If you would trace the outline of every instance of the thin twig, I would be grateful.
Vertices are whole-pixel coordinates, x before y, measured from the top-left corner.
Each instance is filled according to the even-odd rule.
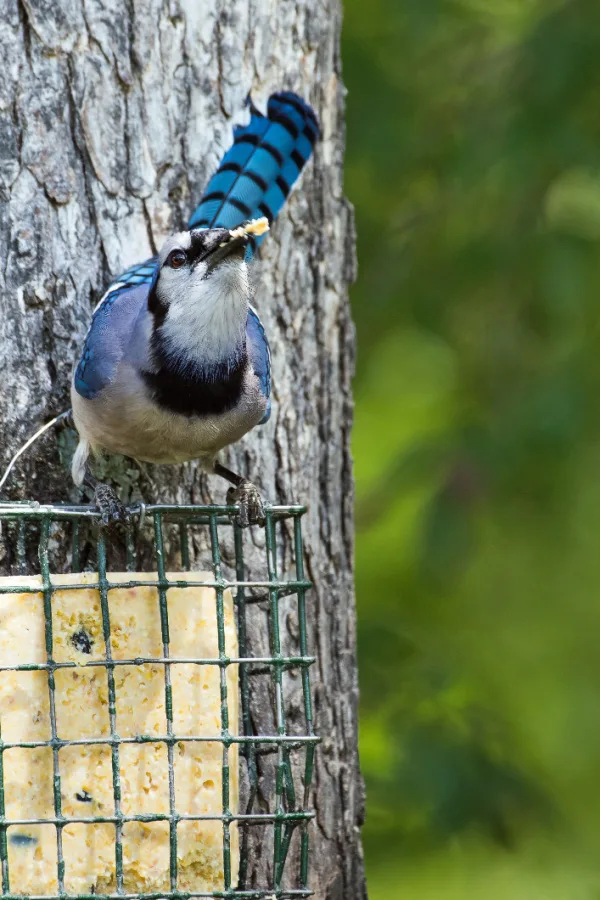
[[[70,416],[71,410],[69,409],[54,418],[43,426],[32,436],[24,443],[11,459],[0,481],[0,490],[3,487],[11,471],[15,464],[24,452],[43,434],[58,422]]]

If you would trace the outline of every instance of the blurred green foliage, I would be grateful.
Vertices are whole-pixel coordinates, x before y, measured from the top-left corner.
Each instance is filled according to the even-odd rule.
[[[589,0],[346,0],[343,45],[348,133],[346,189],[357,210],[359,279],[351,294],[360,347],[356,380],[357,571],[361,692],[361,761],[367,784],[366,859],[372,900],[407,898],[411,900],[595,900],[600,897],[600,119],[600,1]]]

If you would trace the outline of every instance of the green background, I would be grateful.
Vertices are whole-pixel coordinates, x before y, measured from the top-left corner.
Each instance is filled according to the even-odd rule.
[[[600,2],[596,0],[345,0],[343,48],[348,134],[346,190],[357,211],[359,277],[351,296],[358,333],[354,449],[357,483],[357,569],[361,695],[361,762],[367,785],[366,858],[371,900],[468,900],[599,900],[600,891]]]

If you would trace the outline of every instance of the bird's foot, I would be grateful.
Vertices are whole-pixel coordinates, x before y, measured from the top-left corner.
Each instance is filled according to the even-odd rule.
[[[94,488],[94,502],[101,515],[100,523],[104,528],[119,522],[127,524],[130,519],[129,511],[119,499],[113,489],[108,484],[97,482]]]
[[[244,528],[254,524],[264,526],[265,522],[265,514],[263,504],[260,493],[254,484],[244,479],[237,487],[231,487],[227,493],[227,503],[230,505],[239,504],[239,512],[231,517],[234,523]]]

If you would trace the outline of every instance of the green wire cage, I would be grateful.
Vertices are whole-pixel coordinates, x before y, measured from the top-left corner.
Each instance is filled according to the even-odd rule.
[[[44,662],[0,665],[0,675],[36,671],[46,678],[50,728],[48,740],[14,741],[0,734],[0,848],[2,897],[14,900],[26,894],[11,873],[11,836],[26,826],[54,826],[56,842],[56,891],[25,895],[42,900],[116,898],[163,898],[212,897],[264,900],[309,897],[309,851],[313,760],[318,737],[314,734],[309,673],[314,660],[308,648],[306,594],[311,586],[304,573],[301,523],[303,506],[268,506],[264,530],[243,531],[231,521],[232,506],[148,505],[128,526],[105,531],[98,527],[98,513],[90,507],[40,505],[33,503],[0,503],[0,576],[0,594],[38,595],[42,597]],[[57,678],[63,668],[78,669],[79,663],[58,660],[53,632],[53,606],[58,588],[53,576],[96,572],[104,650],[101,658],[81,665],[81,670],[93,665],[105,673],[109,727],[107,735],[74,740],[62,735],[56,712]],[[65,813],[61,785],[61,758],[67,746],[102,745],[110,756],[114,810],[99,816],[73,816]],[[157,590],[156,614],[163,651],[157,657],[119,659],[112,653],[110,591],[150,585]],[[222,748],[222,791],[220,809],[209,815],[179,813],[174,752],[185,741],[216,741]],[[218,656],[182,658],[170,651],[169,588],[208,588],[214,593]],[[86,894],[68,892],[69,860],[62,837],[67,826],[100,824],[114,829],[114,888],[102,894],[92,886]],[[120,736],[118,706],[118,667],[142,667],[157,664],[164,676],[164,734]],[[162,744],[168,767],[168,813],[124,812],[121,779],[123,746],[134,743]],[[218,669],[220,731],[212,736],[176,733],[172,671],[181,664]],[[205,892],[181,889],[177,831],[185,821],[205,819],[222,823],[222,884],[219,889]],[[130,822],[162,822],[168,838],[168,889],[146,893],[127,889],[123,860],[123,831]],[[10,750],[46,748],[51,764],[53,815],[43,818],[7,817],[6,790],[11,778]],[[224,595],[228,588],[233,596],[239,656],[227,656],[224,619]],[[229,720],[228,667],[237,666],[240,716],[235,728]],[[231,753],[236,744],[239,752],[240,809],[231,809]],[[199,559],[207,563],[214,580],[175,580],[167,571],[197,572]],[[232,860],[232,827],[239,835],[239,858]],[[111,571],[132,573],[132,580],[113,581]],[[89,584],[60,584],[60,590],[80,591]],[[135,572],[152,573],[151,582],[135,580]],[[38,575],[37,587],[23,577]]]

